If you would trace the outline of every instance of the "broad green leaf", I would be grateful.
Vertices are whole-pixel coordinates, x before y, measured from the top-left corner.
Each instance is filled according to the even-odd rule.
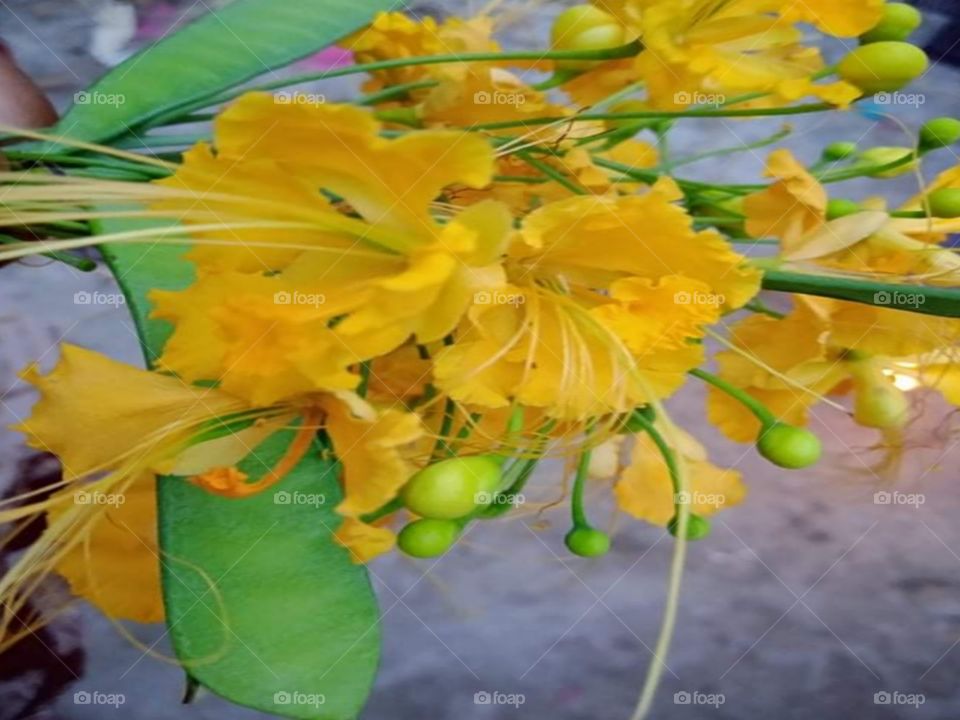
[[[370,691],[379,657],[378,607],[365,568],[351,563],[347,551],[331,539],[339,520],[333,509],[341,497],[336,464],[322,456],[319,444],[273,491],[236,501],[213,496],[177,477],[162,477],[158,484],[160,539],[163,552],[162,575],[168,627],[179,660],[200,684],[236,703],[284,717],[341,720],[356,717]],[[105,245],[103,253],[125,293],[148,357],[155,360],[171,330],[166,324],[150,319],[147,292],[152,288],[177,289],[191,283],[194,268],[182,259],[182,245]],[[240,466],[255,479],[278,460],[293,434],[285,430],[264,441]],[[101,232],[141,229],[145,221],[104,222]]]
[[[223,8],[209,13],[186,27],[141,51],[112,70],[84,93],[78,94],[78,101],[51,132],[90,142],[104,142],[129,132],[130,128],[188,102],[206,98],[317,51],[369,23],[376,13],[398,5],[397,0],[237,0]]]

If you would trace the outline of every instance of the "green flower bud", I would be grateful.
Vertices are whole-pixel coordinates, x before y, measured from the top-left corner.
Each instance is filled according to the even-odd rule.
[[[861,212],[863,209],[857,202],[848,199],[839,198],[829,200],[826,211],[827,219],[831,220]]]
[[[598,50],[617,47],[627,42],[627,31],[614,16],[592,5],[579,5],[567,9],[558,15],[551,29],[552,46],[554,50]],[[586,60],[559,60],[555,62],[557,69],[572,70],[587,70],[602,61]]]
[[[929,194],[928,199],[932,216],[940,218],[955,218],[960,217],[960,188],[941,188]]]
[[[928,66],[928,58],[920,48],[904,42],[884,41],[860,46],[845,56],[836,68],[839,76],[862,90],[866,94],[897,91],[924,73]]]
[[[920,128],[919,139],[920,147],[925,150],[930,150],[948,146],[953,144],[960,140],[960,120],[948,117],[940,117],[927,122]]]
[[[398,546],[400,550],[409,555],[419,558],[428,558],[437,557],[443,554],[453,545],[460,533],[460,524],[451,520],[442,520],[426,518],[411,522],[403,528],[398,537]]]
[[[701,516],[694,513],[690,513],[687,524],[686,533],[686,539],[690,541],[695,541],[700,540],[708,536],[711,531],[711,525],[709,521]],[[679,519],[675,516],[668,524],[667,528],[671,535],[678,538]]]
[[[808,430],[783,423],[777,423],[763,428],[757,442],[757,448],[762,456],[777,466],[789,469],[799,469],[811,466],[819,460],[822,452],[821,444],[817,436]]]
[[[573,554],[583,557],[596,557],[606,554],[610,548],[610,537],[605,533],[592,528],[579,527],[571,530],[565,537],[565,544]]]
[[[500,464],[491,456],[473,456],[447,459],[430,465],[413,475],[400,493],[406,507],[421,517],[440,519],[452,519],[462,517],[470,513],[480,504],[486,504],[497,489],[502,475]]]
[[[905,3],[887,3],[884,8],[884,16],[874,28],[860,36],[860,41],[865,44],[886,41],[904,41],[922,24],[923,16],[919,10]]]
[[[845,159],[853,155],[857,152],[857,145],[853,142],[846,141],[844,142],[836,142],[831,144],[824,148],[822,155],[823,159],[831,161],[836,161]]]

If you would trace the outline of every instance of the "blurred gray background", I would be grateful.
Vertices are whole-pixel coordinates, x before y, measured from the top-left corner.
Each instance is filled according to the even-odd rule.
[[[726,442],[705,422],[701,389],[692,385],[669,403],[678,420],[708,445],[715,463],[740,468],[752,490],[745,504],[715,517],[713,535],[691,548],[678,628],[653,718],[826,720],[960,717],[960,542],[957,414],[932,394],[915,394],[916,419],[899,475],[876,475],[878,434],[856,427],[840,411],[817,407],[812,425],[827,443],[827,460],[811,471],[788,473],[774,469],[749,448]],[[438,564],[388,556],[370,566],[381,599],[385,645],[381,671],[363,720],[488,719],[625,720],[632,710],[659,627],[671,542],[662,530],[615,516],[604,487],[596,486],[593,515],[614,531],[613,551],[600,561],[571,558],[563,550],[566,510],[533,513],[479,526]],[[68,682],[61,697],[31,717],[71,720],[265,718],[207,695],[188,707],[179,704],[183,677],[176,667],[143,654],[94,611],[80,605],[48,650],[5,668],[0,683],[0,717],[24,717],[23,702],[40,691],[46,673],[58,671]],[[212,8],[212,2],[114,3],[75,0],[0,0],[0,36],[60,107],[132,48],[154,41],[167,25]],[[0,421],[5,426],[27,413],[32,399],[14,373],[31,359],[51,364],[59,341],[80,343],[133,363],[140,362],[135,336],[125,308],[74,305],[74,292],[113,289],[105,270],[83,275],[67,267],[33,260],[0,269]],[[810,163],[830,140],[855,140],[865,146],[910,144],[898,124],[850,112],[794,119],[794,133],[782,143]],[[780,122],[682,121],[670,141],[675,157],[754,141],[775,132]],[[923,104],[883,108],[915,130],[928,117],[960,114],[959,73],[941,62],[915,85]],[[755,182],[768,148],[683,168],[681,175],[722,181]],[[513,3],[523,10],[504,34],[509,44],[533,47],[544,42],[550,18],[564,3]],[[916,179],[909,176],[882,184],[852,182],[834,192],[857,199],[882,192],[899,202],[917,191]],[[24,450],[17,433],[0,434],[0,482],[11,483]],[[556,498],[560,468],[546,467],[528,494],[529,508]],[[123,692],[127,702],[119,709],[74,704],[74,691]],[[874,504],[876,490],[895,489],[924,495],[920,507]],[[526,701],[518,707],[474,704],[474,694],[483,692],[522,693]],[[876,704],[875,693],[923,694],[922,706]],[[927,177],[959,160],[949,149],[929,159],[923,170]],[[684,704],[684,693],[722,694],[722,705]],[[349,97],[353,84],[333,81],[323,86],[327,98]],[[160,626],[132,629],[147,646],[164,635]],[[478,10],[483,3],[444,2],[442,12]],[[931,14],[920,38],[932,37],[945,20]],[[62,663],[53,654],[84,655],[83,661]],[[437,12],[437,4],[414,6],[418,12]],[[161,640],[154,650],[169,655],[170,647]]]

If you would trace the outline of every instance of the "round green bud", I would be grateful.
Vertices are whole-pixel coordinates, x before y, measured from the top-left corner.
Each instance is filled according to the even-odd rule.
[[[832,143],[823,149],[822,156],[824,160],[837,161],[845,159],[855,154],[858,150],[857,143],[846,141]]]
[[[453,545],[460,533],[460,525],[454,521],[425,518],[410,523],[401,530],[397,540],[399,549],[408,555],[419,558],[428,558],[437,557],[443,554]]]
[[[711,531],[711,524],[707,519],[694,513],[690,513],[687,523],[686,539],[690,541],[695,541],[700,540],[708,536]],[[678,533],[679,519],[675,516],[668,524],[668,531],[675,537],[679,537]]]
[[[606,533],[592,528],[578,527],[571,530],[565,537],[565,543],[570,552],[581,557],[596,557],[606,554],[610,548],[610,538]]]
[[[406,507],[416,514],[426,518],[451,519],[462,517],[470,513],[479,505],[488,504],[499,485],[502,475],[500,463],[490,455],[452,458],[435,463],[421,470],[412,476],[401,492],[401,497]]]
[[[936,149],[954,144],[960,139],[960,120],[949,117],[934,118],[926,123],[920,129],[919,138],[920,148],[927,150]]]
[[[910,403],[905,393],[884,380],[881,384],[866,385],[857,387],[854,410],[854,419],[858,424],[868,427],[886,429],[903,427],[908,419]]]
[[[816,463],[820,458],[822,451],[820,440],[809,430],[778,422],[763,428],[757,442],[757,448],[762,456],[777,466],[790,469],[799,469],[808,467]]]
[[[932,216],[940,218],[955,218],[960,217],[960,188],[941,188],[929,194],[928,199]]]
[[[897,91],[924,73],[928,66],[928,58],[920,48],[904,42],[884,41],[860,46],[843,58],[837,67],[839,76],[862,90],[866,94]]]
[[[903,41],[908,37],[922,24],[923,16],[919,10],[905,3],[887,3],[884,8],[884,15],[880,22],[869,31],[860,36],[860,41],[865,44],[886,41]]]
[[[830,199],[827,205],[826,212],[827,218],[831,220],[861,212],[863,209],[857,202],[847,199],[838,198],[834,199]]]
[[[577,5],[562,12],[557,16],[551,29],[551,41],[554,50],[600,50],[624,45],[627,40],[626,30],[614,16],[592,5]],[[556,69],[575,70],[586,70],[603,61],[591,60],[556,60]]]

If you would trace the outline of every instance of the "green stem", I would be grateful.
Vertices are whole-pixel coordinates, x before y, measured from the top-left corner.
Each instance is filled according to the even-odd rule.
[[[745,391],[721,378],[701,369],[691,369],[689,374],[704,381],[738,401],[754,414],[764,427],[777,423],[776,416],[762,403]]]
[[[789,107],[755,108],[726,110],[722,109],[708,110],[666,111],[662,112],[652,111],[617,113],[585,113],[563,117],[538,117],[515,121],[504,121],[474,125],[469,128],[475,130],[496,130],[539,125],[598,120],[669,119],[723,117],[761,117],[794,115],[826,111],[834,108],[830,104],[817,103]]]
[[[51,251],[40,254],[41,256],[64,264],[74,268],[82,272],[90,272],[96,269],[97,265],[96,262],[88,258],[82,258],[60,251]],[[23,242],[22,240],[6,235],[0,235],[0,244],[10,244]]]
[[[776,319],[784,319],[786,315],[771,308],[760,300],[756,299],[744,305],[744,308],[751,311],[759,314],[763,314]]]
[[[216,96],[186,103],[165,113],[160,114],[147,122],[149,128],[171,123],[186,114],[231,100],[248,92],[259,91],[270,91],[310,82],[362,73],[406,67],[439,64],[515,60],[571,59],[580,60],[603,60],[632,57],[642,51],[642,45],[635,41],[619,47],[594,50],[572,50],[556,51],[546,50],[499,52],[481,52],[398,58],[359,64],[312,73],[300,74],[250,87],[236,88]]]
[[[386,101],[407,96],[410,91],[434,87],[438,85],[438,81],[433,80],[417,81],[399,84],[387,87],[377,92],[372,93],[357,99],[356,104],[366,106],[371,106]]]
[[[538,170],[574,194],[581,195],[587,194],[587,191],[574,182],[561,172],[548,164],[533,157],[527,152],[518,152],[517,156],[532,167]]]
[[[891,309],[896,309],[921,314],[956,318],[960,317],[960,290],[953,288],[880,282],[835,276],[773,270],[765,270],[761,286],[767,290],[778,291],[839,299]]]
[[[592,454],[592,449],[588,447],[581,452],[574,481],[571,498],[571,511],[573,526],[577,529],[583,528],[588,529],[592,527],[587,518],[584,506],[584,496],[585,486]]]

